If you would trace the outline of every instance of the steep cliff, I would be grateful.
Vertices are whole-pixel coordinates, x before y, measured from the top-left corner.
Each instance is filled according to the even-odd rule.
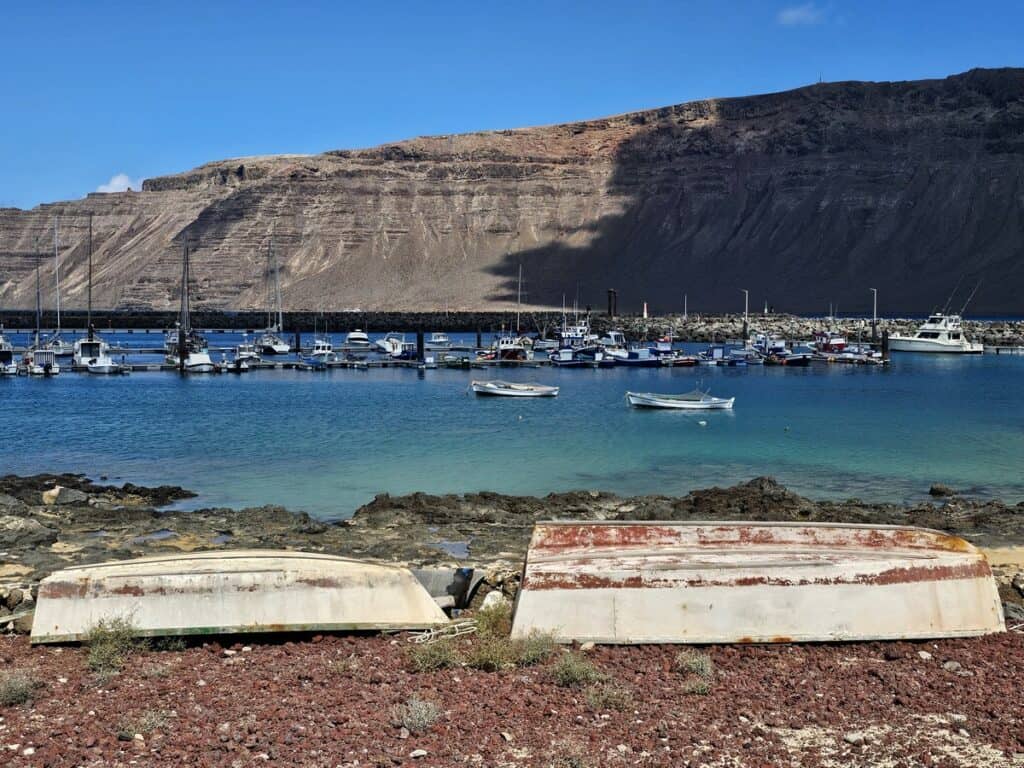
[[[88,213],[94,214],[94,303],[106,307],[167,308],[177,301],[181,242],[186,235],[197,243],[192,261],[197,306],[250,309],[265,304],[268,245],[272,236],[280,262],[285,306],[290,309],[475,309],[508,307],[515,301],[517,271],[522,264],[528,305],[560,305],[563,295],[602,307],[606,288],[618,288],[620,309],[676,309],[687,292],[691,311],[735,310],[743,305],[739,288],[750,288],[752,309],[766,301],[788,311],[870,308],[869,286],[880,288],[883,311],[924,311],[944,302],[951,289],[984,279],[971,310],[977,313],[1021,313],[1024,284],[1024,69],[978,70],[934,81],[820,84],[778,94],[709,100],[566,125],[415,139],[371,149],[218,161],[182,174],[147,180],[142,191],[100,195],[28,210],[0,209],[0,307],[28,307],[34,302],[34,252],[45,251],[43,288],[52,285],[52,219],[61,216],[63,302],[81,307],[85,300]]]

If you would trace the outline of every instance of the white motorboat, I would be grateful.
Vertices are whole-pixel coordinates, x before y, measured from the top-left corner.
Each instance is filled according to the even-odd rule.
[[[53,350],[47,349],[36,349],[26,354],[24,359],[27,372],[31,375],[38,376],[55,376],[60,374],[60,367],[57,361],[57,357]]]
[[[42,344],[42,348],[52,351],[57,357],[71,357],[74,353],[75,345],[60,336],[59,330],[46,339]]]
[[[329,338],[325,337],[318,337],[314,339],[314,347],[308,359],[313,362],[322,363],[333,362],[337,360],[337,355],[333,350],[333,346]]]
[[[425,350],[447,350],[451,348],[452,344],[450,337],[445,332],[435,332],[430,334],[429,338],[425,341]]]
[[[262,362],[255,345],[250,342],[247,335],[243,335],[242,342],[235,348],[234,361],[243,361],[247,363],[258,363]]]
[[[375,349],[384,354],[395,356],[401,354],[405,344],[405,338],[404,334],[389,332],[381,339],[374,342]]]
[[[473,380],[470,385],[473,392],[479,395],[485,395],[519,397],[553,397],[558,395],[559,387],[530,383],[514,383],[497,380],[485,381],[479,381]]]
[[[959,354],[979,354],[983,352],[983,343],[969,341],[962,329],[961,315],[936,313],[929,316],[926,322],[920,326],[913,336],[893,334],[889,337],[889,351],[904,352],[950,353]]]
[[[235,357],[229,360],[225,354],[219,366],[219,371],[223,373],[241,373],[246,372],[250,369],[248,359],[244,358]]]
[[[631,406],[638,407],[691,410],[713,410],[732,409],[735,398],[718,398],[700,390],[695,390],[684,394],[670,394],[640,393],[626,392],[626,398]]]
[[[368,335],[363,331],[359,329],[355,329],[347,334],[344,344],[345,347],[360,348],[370,348],[370,341]]]
[[[15,362],[13,345],[4,337],[2,324],[0,325],[0,376],[7,375],[17,375],[18,371],[17,363]]]
[[[97,337],[76,340],[74,345],[73,362],[76,367],[85,367],[89,373],[98,374],[114,374],[122,372],[122,367],[112,359],[109,353],[109,345]]]
[[[261,335],[256,345],[262,354],[273,355],[279,355],[288,354],[291,350],[291,346],[278,335],[277,326],[272,326]]]

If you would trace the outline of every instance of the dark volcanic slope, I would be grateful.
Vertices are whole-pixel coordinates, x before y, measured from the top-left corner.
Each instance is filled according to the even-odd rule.
[[[644,299],[662,311],[677,306],[685,289],[693,310],[737,309],[740,287],[750,288],[753,307],[766,299],[781,310],[819,310],[832,301],[849,310],[869,307],[868,286],[881,288],[884,310],[930,310],[963,278],[962,291],[980,277],[986,278],[971,309],[980,313],[1019,313],[1024,269],[1024,69],[977,70],[938,81],[821,84],[779,94],[704,101],[562,126],[425,138],[364,150],[215,162],[184,174],[148,180],[142,192],[100,195],[25,211],[0,209],[0,305],[27,307],[35,300],[30,257],[38,237],[47,248],[52,215],[64,216],[66,305],[84,303],[86,213],[94,213],[98,268],[96,294],[102,306],[165,308],[176,300],[180,237],[185,231],[199,239],[193,265],[199,306],[242,308],[263,304],[266,249],[274,222],[288,309],[407,309],[500,307],[515,301],[515,272],[524,265],[529,304],[560,304],[563,293],[600,305],[606,287],[619,288],[621,309],[636,309]]]

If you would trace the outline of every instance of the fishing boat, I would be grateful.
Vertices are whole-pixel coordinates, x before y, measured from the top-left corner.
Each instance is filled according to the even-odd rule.
[[[102,375],[119,374],[123,372],[121,364],[114,361],[109,352],[109,345],[97,336],[76,340],[74,345],[73,362],[76,367],[84,367],[89,373]]]
[[[432,332],[425,343],[425,350],[448,350],[453,346],[449,335],[443,332]]]
[[[485,381],[479,381],[473,380],[470,385],[472,391],[479,395],[518,397],[553,397],[559,394],[559,387],[545,385],[533,383],[514,383],[497,380]]]
[[[629,404],[635,407],[692,410],[721,410],[732,409],[735,398],[723,398],[713,397],[709,393],[696,389],[691,392],[680,394],[639,393],[627,392],[626,397]]]
[[[250,364],[263,362],[262,361],[255,345],[249,341],[248,335],[243,335],[242,342],[234,349],[234,360]]]
[[[347,334],[345,339],[344,346],[358,349],[362,348],[365,349],[370,347],[370,343],[368,335],[363,330],[355,329]]]
[[[496,337],[490,348],[479,356],[481,360],[489,360],[505,362],[524,362],[533,359],[533,341],[529,338],[503,332]]]
[[[662,367],[662,358],[650,348],[635,348],[628,350],[610,350],[609,355],[613,357],[617,366],[636,367]]]
[[[51,349],[40,348],[29,351],[23,358],[25,371],[30,375],[49,377],[59,375],[61,371],[55,352]]]
[[[676,354],[661,357],[661,365],[668,367],[693,367],[699,365],[701,361],[699,357],[693,355],[689,355],[677,352]]]
[[[337,361],[337,356],[333,349],[333,345],[330,339],[323,336],[314,338],[314,345],[312,351],[305,361],[325,364]]]
[[[560,642],[637,643],[774,643],[836,641],[903,640],[975,636],[1004,631],[1005,627],[997,588],[985,556],[970,543],[943,532],[903,526],[752,522],[623,522],[542,522],[534,527],[513,619],[512,637],[549,632]]]
[[[268,324],[266,329],[257,340],[256,345],[262,355],[281,355],[288,354],[291,350],[291,346],[280,336],[283,332],[283,319],[282,304],[279,275],[279,267],[274,246],[273,233],[268,244],[268,277],[273,274],[273,283],[268,282]]]
[[[33,643],[79,642],[99,620],[129,619],[134,633],[140,637],[245,633],[428,629],[449,623],[446,614],[407,568],[315,553],[266,550],[242,550],[176,554],[71,567],[53,574],[40,583],[31,639]]]
[[[550,363],[556,367],[595,368],[612,367],[616,365],[616,360],[604,347],[593,345],[574,349],[566,347],[551,352],[548,356]]]
[[[847,341],[845,337],[839,333],[828,330],[814,332],[814,340],[809,344],[813,349],[820,354],[826,355],[839,353],[845,350],[847,345]]]
[[[0,376],[6,376],[17,375],[18,371],[18,366],[14,357],[14,349],[12,344],[4,336],[2,323],[0,326]]]
[[[250,367],[248,359],[244,358],[240,358],[236,356],[229,359],[224,355],[218,367],[218,371],[222,373],[243,373],[249,371]]]

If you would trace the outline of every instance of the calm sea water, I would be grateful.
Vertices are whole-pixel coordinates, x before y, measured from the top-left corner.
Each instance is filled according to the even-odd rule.
[[[272,371],[182,378],[172,373],[137,373],[124,378],[65,373],[55,379],[0,378],[0,472],[74,471],[144,484],[179,484],[200,493],[193,505],[245,506],[275,503],[326,518],[344,518],[379,493],[495,491],[520,495],[579,489],[672,494],[769,475],[811,497],[901,501],[923,498],[932,481],[1014,502],[1024,498],[1024,356],[945,357],[902,354],[887,369],[820,365],[802,369],[770,368],[456,370]],[[701,381],[715,395],[737,397],[734,412],[693,414],[629,409],[624,401],[625,391],[683,392]],[[491,377],[557,384],[562,393],[555,399],[478,398],[466,393],[469,379]],[[159,335],[113,337],[134,346],[159,346]],[[237,336],[214,335],[212,346],[237,343]]]

